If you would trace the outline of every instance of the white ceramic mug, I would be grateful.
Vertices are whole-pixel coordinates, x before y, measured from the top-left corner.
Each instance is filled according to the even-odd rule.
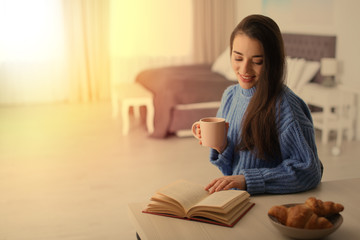
[[[197,124],[200,124],[201,134],[201,141],[203,146],[207,146],[216,149],[214,148],[219,148],[223,146],[225,141],[226,135],[226,123],[224,118],[210,117],[206,117],[208,118],[203,118],[196,122],[192,125],[192,133],[194,137],[200,140],[197,136],[196,133]]]

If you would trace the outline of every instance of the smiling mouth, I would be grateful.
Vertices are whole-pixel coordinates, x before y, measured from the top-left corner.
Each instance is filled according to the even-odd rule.
[[[254,80],[255,76],[246,76],[242,75],[239,73],[240,78],[245,82],[250,82]]]

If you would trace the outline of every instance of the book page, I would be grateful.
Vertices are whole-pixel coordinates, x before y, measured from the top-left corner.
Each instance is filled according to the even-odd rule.
[[[166,196],[175,200],[181,204],[186,212],[193,206],[195,205],[206,197],[210,195],[204,188],[202,185],[189,182],[183,180],[179,180],[169,185],[162,188],[157,193],[162,194]]]
[[[222,190],[224,191],[215,192],[195,205],[194,207],[199,206],[203,206],[214,207],[224,209],[229,206],[232,205],[237,204],[250,196],[248,192],[240,190]]]
[[[144,210],[144,211],[158,213],[164,213],[171,214],[179,216],[183,216],[187,213],[185,213],[183,207],[176,201],[170,198],[160,194],[156,193],[155,195],[151,197],[151,201]]]
[[[212,219],[217,221],[233,219],[232,218],[240,211],[248,204],[250,200],[249,198],[239,204],[229,212],[225,213],[209,211],[196,211],[191,215],[188,217],[204,217]]]
[[[231,226],[239,220],[254,204],[250,202],[249,203],[249,199],[242,203],[232,211],[227,214],[216,213],[212,212],[205,212],[207,211],[202,212],[202,211],[194,213],[194,215],[190,216],[190,219],[199,220],[199,221],[203,220],[202,218],[208,219],[208,221],[213,221],[211,220]]]
[[[171,214],[176,216],[180,216],[184,215],[184,213],[182,207],[179,209],[180,208],[176,205],[171,204],[173,203],[158,201],[151,201],[144,210],[146,212],[156,213]]]

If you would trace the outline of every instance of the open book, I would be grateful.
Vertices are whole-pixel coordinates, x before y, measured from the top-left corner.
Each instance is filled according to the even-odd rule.
[[[204,190],[204,186],[186,181],[182,180],[179,180],[162,188],[153,195],[150,202],[143,211],[145,213],[150,213],[159,215],[206,222],[230,227],[234,226],[239,220],[243,216],[249,211],[254,204],[249,201],[250,196],[248,192],[240,190],[227,190],[216,192],[211,194]]]

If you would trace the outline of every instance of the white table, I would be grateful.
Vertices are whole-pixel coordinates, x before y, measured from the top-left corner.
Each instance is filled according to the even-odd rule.
[[[344,222],[337,231],[327,237],[326,239],[360,239],[360,207],[358,206],[360,201],[360,193],[359,189],[360,183],[360,178],[353,179],[323,182],[315,189],[310,191],[301,193],[284,195],[267,195],[253,196],[252,201],[255,205],[233,228],[229,228],[215,225],[178,219],[147,214],[140,212],[147,203],[133,203],[129,204],[129,216],[135,228],[142,240],[156,240],[169,239],[174,240],[178,239],[185,240],[205,240],[214,239],[212,240],[224,239],[228,240],[235,239],[239,239],[243,240],[250,239],[289,239],[282,235],[271,224],[268,218],[267,213],[271,206],[289,203],[295,203],[304,202],[308,197],[313,196],[325,201],[329,200],[343,204],[345,208],[341,215],[343,216]]]
[[[129,110],[133,106],[135,115],[139,115],[139,106],[145,106],[147,111],[146,121],[148,133],[152,133],[154,130],[154,115],[153,94],[141,85],[137,83],[124,83],[113,87],[112,92],[112,115],[114,119],[116,119],[119,111],[119,101],[121,104],[122,124],[123,130],[123,135],[127,135],[129,133],[130,123]]]

